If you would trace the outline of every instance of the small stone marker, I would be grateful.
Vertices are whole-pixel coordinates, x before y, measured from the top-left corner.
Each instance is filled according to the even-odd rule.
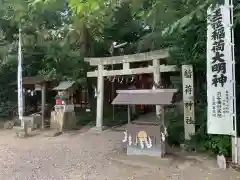
[[[217,163],[219,168],[222,169],[226,169],[226,158],[222,155],[217,155]]]
[[[12,129],[14,125],[14,122],[12,121],[6,121],[4,124],[4,129]]]
[[[29,122],[25,121],[24,120],[23,127],[19,126],[20,127],[16,127],[14,128],[16,132],[17,137],[22,138],[28,137],[29,131],[31,132],[31,128],[28,127],[28,123]]]
[[[23,123],[25,136],[28,136],[28,122],[27,121],[23,121],[25,122]]]

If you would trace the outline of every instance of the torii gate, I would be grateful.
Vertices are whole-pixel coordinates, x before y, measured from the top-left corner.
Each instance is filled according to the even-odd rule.
[[[108,57],[104,57],[84,58],[85,61],[90,63],[91,66],[98,66],[97,70],[93,71],[87,73],[87,77],[98,77],[97,84],[97,105],[96,124],[95,131],[103,131],[103,112],[104,90],[104,76],[118,76],[129,75],[144,74],[148,74],[153,73],[155,83],[159,85],[161,78],[161,72],[173,72],[180,71],[176,65],[160,65],[160,60],[169,57],[169,53],[168,49],[162,49],[164,50],[159,50],[143,53],[129,55],[117,56]],[[144,61],[152,61],[152,66],[137,68],[130,68],[130,63],[138,62],[142,62]],[[112,65],[115,64],[123,64],[123,69],[119,70],[104,70],[104,65]],[[158,116],[161,115],[161,107],[156,105],[156,113]],[[194,130],[195,132],[195,127]]]
[[[85,58],[85,61],[90,63],[91,66],[98,66],[98,70],[90,72],[87,73],[87,77],[96,77],[98,78],[97,85],[97,108],[96,125],[96,129],[101,130],[103,129],[102,123],[103,121],[103,111],[104,89],[104,76],[118,76],[129,75],[144,74],[148,74],[153,73],[154,75],[154,82],[157,82],[157,85],[160,81],[160,72],[168,72],[179,71],[179,69],[174,65],[160,65],[160,59],[164,59],[168,57],[169,55],[168,51],[169,50],[165,49],[164,50],[150,51],[152,52],[143,53],[128,55],[108,57],[96,58]],[[142,62],[145,61],[153,61],[153,66],[144,67],[131,69],[130,67],[130,63],[137,62]],[[121,70],[104,70],[104,65],[111,65],[114,64],[123,64],[123,69]],[[158,116],[161,112],[159,106],[157,106],[157,112]]]

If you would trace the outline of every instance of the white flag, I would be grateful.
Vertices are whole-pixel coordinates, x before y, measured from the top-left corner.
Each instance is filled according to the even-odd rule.
[[[233,135],[234,132],[233,127],[233,116],[234,112],[233,103],[234,78],[233,73],[235,73],[233,70],[233,48],[231,40],[232,36],[231,37],[230,6],[226,4],[224,5],[218,5],[214,8],[210,7],[208,10],[207,40],[207,87],[208,109],[208,134],[214,134]]]
[[[22,79],[22,50],[21,33],[21,29],[19,29],[19,34],[18,51],[18,72],[17,76],[18,82],[18,112],[19,118],[21,121],[21,126],[23,126],[23,96]]]

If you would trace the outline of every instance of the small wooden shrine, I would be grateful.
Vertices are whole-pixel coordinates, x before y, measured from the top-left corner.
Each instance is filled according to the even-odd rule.
[[[127,143],[127,155],[142,155],[157,156],[161,157],[166,153],[165,146],[166,128],[163,123],[164,117],[164,108],[161,116],[161,122],[157,116],[155,119],[144,118],[131,122],[129,116],[127,127],[125,134],[125,138],[122,142]],[[145,89],[143,90],[118,90],[117,93],[118,93],[117,97],[113,100],[112,104],[121,105],[134,105],[138,104],[149,105],[161,105],[163,109],[164,107],[173,103],[173,99],[174,95],[177,91],[176,89],[157,89],[153,90]]]
[[[55,129],[57,129],[57,131],[62,132],[63,130],[67,130],[72,129],[76,127],[76,118],[74,109],[73,98],[73,94],[75,87],[75,82],[71,81],[63,81],[56,87],[52,89],[58,92],[55,98],[56,99],[56,103],[54,107],[54,111],[52,111],[51,115],[51,119],[50,128]]]
[[[43,77],[39,76],[32,76],[30,77],[23,77],[22,81],[23,87],[23,120],[28,123],[28,127],[30,127],[33,129],[39,128],[40,127],[44,129],[47,125],[49,121],[50,115],[50,108],[46,103],[46,93],[51,90],[54,85],[55,87],[55,82],[46,81]],[[17,85],[17,82],[12,82],[11,85]]]

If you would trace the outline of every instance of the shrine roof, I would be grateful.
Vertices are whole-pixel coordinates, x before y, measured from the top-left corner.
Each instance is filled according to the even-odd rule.
[[[25,85],[30,85],[41,84],[45,82],[46,82],[43,77],[39,76],[31,76],[29,77],[23,77],[22,80],[22,84]],[[17,84],[17,81],[13,82],[9,84],[13,85]]]
[[[143,90],[127,90],[117,91],[118,95],[116,97],[112,102],[112,104],[125,105],[134,105],[138,104],[147,105],[171,105],[173,100],[173,95],[178,91],[175,89],[158,89],[154,90],[147,89]]]
[[[58,86],[52,89],[55,90],[67,90],[72,87],[75,83],[74,81],[64,81],[60,82]]]

